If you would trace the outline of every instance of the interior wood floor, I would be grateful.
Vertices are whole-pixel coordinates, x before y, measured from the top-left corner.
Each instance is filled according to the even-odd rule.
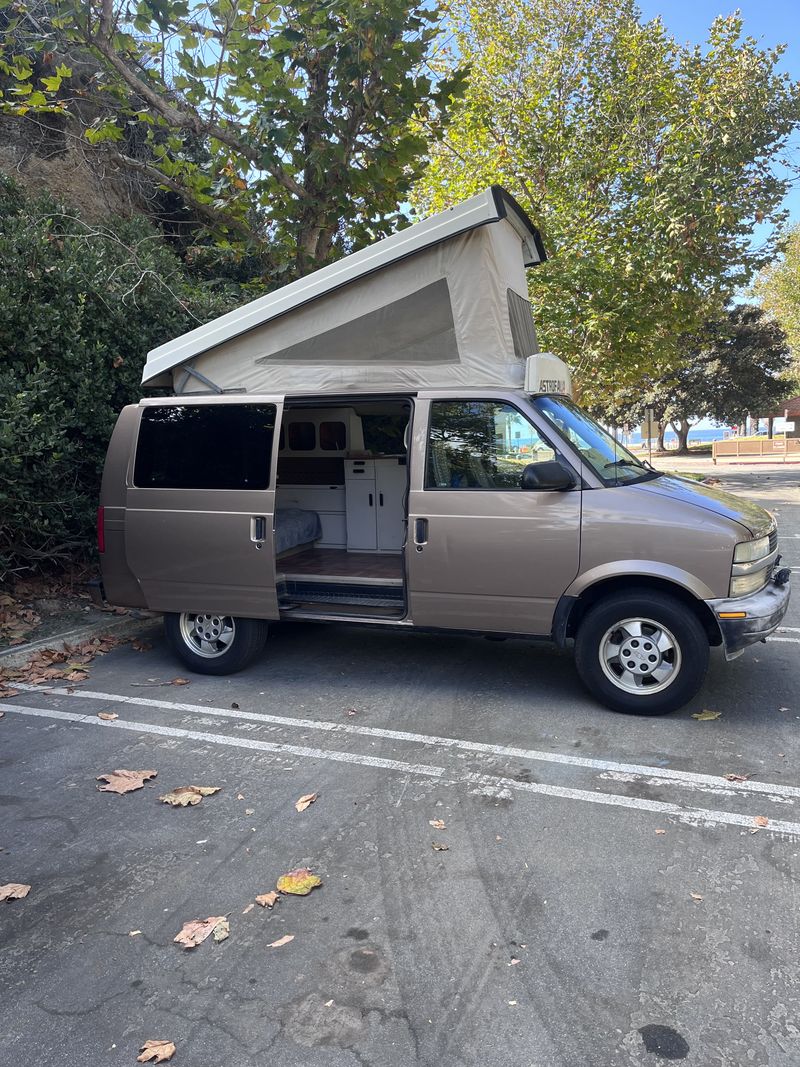
[[[276,559],[276,570],[285,577],[294,576],[313,576],[389,580],[402,584],[402,554],[386,554],[349,552],[345,550],[313,548],[313,547]]]

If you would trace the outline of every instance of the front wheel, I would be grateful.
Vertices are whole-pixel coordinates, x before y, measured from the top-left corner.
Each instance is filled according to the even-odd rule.
[[[575,640],[575,660],[578,674],[589,692],[613,710],[629,714],[658,715],[674,711],[692,699],[702,684],[709,662],[709,641],[702,625],[690,607],[671,595],[641,590],[611,595],[592,606],[581,621]]]
[[[212,675],[224,675],[238,671],[247,666],[261,651],[267,638],[267,623],[263,620],[242,618],[212,613],[193,613],[186,612],[165,614],[165,634],[171,649],[186,667],[197,673]]]

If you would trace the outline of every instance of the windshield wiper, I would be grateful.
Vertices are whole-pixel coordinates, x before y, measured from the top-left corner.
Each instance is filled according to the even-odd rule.
[[[645,470],[649,469],[642,463],[634,459],[629,459],[621,458],[604,464],[604,470],[618,466],[626,466],[637,467]]]

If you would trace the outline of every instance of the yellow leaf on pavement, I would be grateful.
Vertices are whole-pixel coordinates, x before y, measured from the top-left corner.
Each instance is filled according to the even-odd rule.
[[[315,792],[301,796],[295,804],[296,811],[299,813],[304,811],[313,803],[318,799],[319,794]]]
[[[174,1043],[168,1041],[158,1040],[149,1040],[144,1043],[140,1050],[140,1054],[137,1058],[137,1062],[143,1063],[150,1062],[158,1063],[170,1060],[176,1051],[176,1047]]]
[[[698,713],[694,713],[691,717],[699,721],[710,721],[715,720],[721,717],[722,713],[705,709]]]
[[[308,895],[316,887],[322,884],[321,879],[307,868],[300,868],[289,872],[278,879],[277,888],[281,893],[295,895]]]
[[[97,781],[103,781],[107,784],[97,786],[97,790],[122,794],[142,788],[145,781],[156,776],[158,771],[152,770],[134,771],[122,769],[118,769],[113,772],[97,776]]]
[[[31,889],[30,885],[15,883],[8,883],[4,885],[0,885],[0,901],[21,899],[27,896]]]
[[[268,947],[281,947],[286,944],[294,940],[295,935],[285,935],[274,942],[273,942],[268,945]]]

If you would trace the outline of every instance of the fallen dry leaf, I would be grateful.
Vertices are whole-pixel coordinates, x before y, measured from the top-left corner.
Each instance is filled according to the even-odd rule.
[[[158,772],[154,770],[134,771],[123,769],[118,769],[113,772],[97,776],[97,781],[103,781],[107,784],[97,786],[97,790],[122,794],[142,788],[145,780],[155,777]]]
[[[0,887],[0,901],[21,899],[27,896],[32,887],[28,885],[16,883],[8,883]]]
[[[440,819],[429,820],[429,825],[434,828],[439,829],[445,829],[446,825],[444,821]]]
[[[244,915],[248,913],[255,908],[255,903],[251,902],[243,909],[242,914]]]
[[[278,879],[277,888],[281,893],[295,895],[308,895],[316,887],[322,884],[321,879],[307,868],[300,868],[289,872]]]
[[[691,717],[699,721],[708,721],[715,720],[721,717],[722,713],[705,709],[698,713],[694,713]]]
[[[215,929],[220,923],[226,923],[227,916],[211,916],[204,920],[195,920],[185,923],[177,936],[172,940],[182,945],[187,949],[191,949],[202,943]]]
[[[193,806],[200,803],[205,796],[209,796],[219,792],[221,787],[210,787],[190,785],[176,788],[158,798],[162,802],[167,803],[174,807],[181,806]]]
[[[238,793],[236,799],[239,800],[243,800],[244,798],[244,796],[240,793]]]
[[[655,832],[656,835],[662,835],[666,834],[666,830],[664,829],[656,829]]]
[[[354,708],[349,708],[346,713],[349,717],[353,717],[357,714],[357,710]]]
[[[168,1041],[158,1040],[147,1040],[140,1049],[140,1054],[137,1058],[137,1062],[143,1063],[150,1062],[158,1063],[170,1060],[176,1051],[176,1047],[174,1043]]]
[[[100,712],[96,714],[98,718],[104,721],[112,721],[118,719],[118,714],[110,712]]]
[[[284,935],[284,936],[275,941],[271,943],[267,946],[272,948],[281,947],[286,944],[294,940],[295,935]]]
[[[780,706],[778,710],[780,711],[778,712],[789,712],[790,708],[786,706]]]
[[[758,816],[754,817],[754,824],[759,827],[767,827],[769,824],[769,820],[766,816]]]
[[[434,851],[445,851],[449,850],[449,846],[445,844],[433,842],[432,847]]]
[[[136,651],[141,652],[145,652],[152,649],[152,645],[148,642],[138,638],[136,638],[131,643],[132,648]]]
[[[87,680],[89,678],[89,674],[85,671],[81,670],[72,670],[64,675],[65,679],[72,682],[79,682]]]
[[[213,937],[215,942],[220,942],[228,938],[230,934],[230,928],[228,920],[224,920],[216,925],[213,930]]]
[[[19,695],[19,691],[12,688],[7,688],[0,684],[0,699],[5,699],[14,697]]]
[[[180,677],[176,677],[168,683],[175,686],[181,686],[190,684],[190,680]]]
[[[142,932],[141,930],[137,929],[138,930],[133,930],[129,931],[129,937],[139,936]]]
[[[751,773],[743,775],[735,773],[727,773],[723,775],[725,780],[732,782],[745,782],[749,780],[752,775]]]
[[[255,902],[261,906],[271,908],[281,899],[279,893],[271,890],[270,892],[256,896]]]
[[[318,799],[319,794],[316,792],[301,796],[295,804],[295,808],[298,813],[305,811],[306,809]]]
[[[254,814],[255,814],[255,809],[249,808],[244,810],[245,815],[250,816]]]
[[[0,711],[0,718],[2,718],[5,716],[5,712],[4,711]]]
[[[697,901],[701,901],[704,899],[702,895],[699,894],[694,892],[690,892],[690,895],[693,900]]]

